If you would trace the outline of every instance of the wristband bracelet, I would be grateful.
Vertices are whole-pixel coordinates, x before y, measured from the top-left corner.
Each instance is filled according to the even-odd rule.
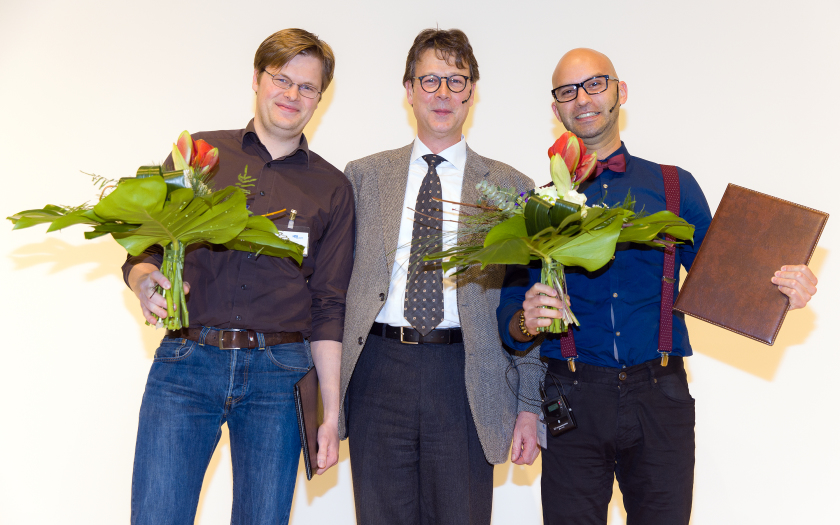
[[[529,332],[525,325],[524,310],[520,310],[519,321],[519,326],[521,333],[525,336],[529,338],[536,337]]]

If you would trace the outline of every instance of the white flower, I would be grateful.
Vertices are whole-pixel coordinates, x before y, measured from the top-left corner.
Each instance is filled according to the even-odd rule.
[[[586,196],[577,192],[575,189],[570,190],[564,195],[563,200],[584,206],[587,200]]]
[[[541,197],[547,200],[552,204],[559,198],[556,187],[554,185],[544,188],[539,188],[536,190],[536,194]]]

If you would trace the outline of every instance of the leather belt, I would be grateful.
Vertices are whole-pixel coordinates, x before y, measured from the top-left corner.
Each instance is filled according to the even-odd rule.
[[[211,328],[205,337],[203,343],[209,345],[218,347],[223,350],[242,349],[253,349],[259,347],[258,331],[246,329],[221,329]],[[303,342],[303,335],[299,332],[262,333],[266,346]],[[194,341],[200,342],[200,336],[203,328],[184,328],[175,331],[167,330],[167,337],[182,338]]]
[[[381,323],[374,323],[370,331],[370,334],[391,339],[396,339],[405,344],[450,344],[463,343],[463,335],[461,328],[443,329],[437,329],[433,330],[424,336],[414,329],[409,327],[396,327]]]

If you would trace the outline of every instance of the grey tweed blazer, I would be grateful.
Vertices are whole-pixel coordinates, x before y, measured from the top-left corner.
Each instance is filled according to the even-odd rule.
[[[383,152],[351,162],[346,167],[345,174],[352,183],[356,202],[356,238],[354,267],[348,289],[341,368],[339,435],[344,440],[347,436],[347,417],[345,399],[351,377],[370,330],[384,302],[380,295],[387,297],[396,248],[412,148],[411,144],[402,148]],[[538,412],[539,408],[517,400],[516,391],[525,397],[533,398],[541,375],[538,366],[521,366],[507,374],[510,386],[506,382],[505,372],[513,358],[503,348],[498,333],[496,315],[504,273],[504,266],[492,265],[483,270],[475,266],[457,277],[457,302],[465,343],[465,379],[470,407],[486,459],[495,465],[507,461],[516,417],[520,411]],[[480,197],[475,185],[484,179],[501,187],[514,187],[522,191],[533,188],[533,181],[508,165],[478,155],[467,146],[467,158],[460,202],[473,203]],[[515,360],[536,362],[540,351],[531,351],[528,355]]]

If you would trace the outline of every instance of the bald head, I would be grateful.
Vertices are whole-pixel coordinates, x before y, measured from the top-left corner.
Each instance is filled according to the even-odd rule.
[[[627,85],[619,79],[612,62],[606,55],[591,49],[579,48],[567,52],[559,61],[552,77],[552,89],[572,85],[576,88],[565,88],[562,102],[556,101],[557,93],[551,107],[554,114],[564,125],[566,129],[581,138],[589,149],[598,151],[599,158],[604,158],[621,146],[619,131],[619,107],[627,101]],[[590,91],[582,83],[598,77],[609,76],[606,80],[602,79],[595,83]]]
[[[568,52],[559,60],[552,77],[552,87],[581,82],[596,75],[608,75],[612,78],[619,78],[610,59],[604,54],[594,50],[585,48],[578,48]]]

